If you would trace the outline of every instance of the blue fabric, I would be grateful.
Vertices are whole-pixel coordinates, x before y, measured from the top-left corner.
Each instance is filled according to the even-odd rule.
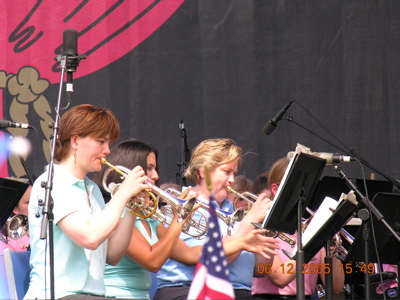
[[[98,187],[89,179],[79,180],[66,171],[62,166],[54,165],[53,187],[51,194],[54,205],[53,209],[54,219],[53,227],[54,237],[54,256],[56,257],[54,266],[55,296],[57,298],[76,293],[85,293],[103,296],[105,292],[104,283],[104,272],[107,244],[106,241],[95,250],[84,249],[73,242],[57,225],[58,221],[70,214],[77,211],[83,211],[92,216],[99,214],[105,208],[104,200]],[[41,181],[47,181],[48,176],[46,171],[34,182],[29,205],[29,223],[31,243],[31,256],[30,263],[32,268],[29,289],[25,298],[30,299],[38,298],[42,299],[49,298],[50,281],[48,248],[47,241],[40,238],[42,218],[38,218],[34,215],[42,210],[38,206],[38,199],[45,200],[45,189],[41,187]],[[90,200],[89,204],[85,187],[87,188]],[[45,274],[45,263],[47,269]]]
[[[157,277],[158,289],[174,286],[187,286],[191,284],[196,266],[188,266],[171,259],[168,259],[167,261],[159,271]],[[251,290],[253,272],[255,261],[255,257],[253,253],[243,251],[233,263],[229,265],[230,274],[229,277],[234,289],[244,289]],[[205,236],[198,239],[181,232],[180,238],[190,247],[201,245],[204,245],[205,240]],[[228,200],[223,200],[220,210],[232,212],[233,210],[233,204]],[[227,234],[227,225],[222,220],[218,219],[221,233],[221,235]]]
[[[144,269],[133,261],[127,256],[125,255],[122,259],[116,266],[106,265],[105,274],[105,278],[106,296],[121,298],[144,299],[149,299],[149,291],[152,285],[152,277],[150,272]],[[156,230],[159,222],[150,218],[145,219],[149,226],[151,231],[151,238],[142,224],[141,218],[136,220],[136,227],[149,243],[151,245],[155,244],[158,240]]]
[[[12,260],[14,273],[17,292],[18,299],[23,299],[29,287],[29,283],[30,273],[31,269],[29,264],[30,256],[30,251],[10,251]]]

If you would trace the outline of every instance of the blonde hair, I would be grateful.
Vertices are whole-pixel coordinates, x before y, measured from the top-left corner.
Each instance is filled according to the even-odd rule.
[[[224,138],[222,139],[209,139],[202,142],[194,148],[189,165],[185,173],[185,177],[189,180],[195,185],[199,183],[201,178],[199,172],[207,168],[210,172],[220,165],[233,161],[237,161],[239,165],[243,162],[243,151],[232,139]]]

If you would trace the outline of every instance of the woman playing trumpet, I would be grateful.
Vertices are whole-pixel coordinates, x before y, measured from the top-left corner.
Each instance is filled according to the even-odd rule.
[[[245,176],[243,175],[237,175],[234,179],[234,184],[231,188],[238,193],[242,193],[251,191],[252,189],[252,181]],[[235,210],[239,208],[243,208],[244,211],[248,211],[251,207],[252,205],[253,204],[240,197],[235,193],[228,190],[227,198],[232,202]],[[255,199],[254,201],[251,202],[255,202]]]
[[[195,265],[200,257],[201,247],[190,247],[178,238],[185,223],[190,216],[178,223],[178,215],[174,209],[174,217],[168,228],[159,222],[151,218],[141,219],[136,220],[136,228],[133,232],[132,237],[128,237],[130,244],[124,257],[118,265],[114,266],[107,265],[105,275],[106,295],[119,298],[149,299],[149,292],[151,285],[151,276],[149,272],[157,272],[163,265],[167,259],[171,258],[185,265]],[[129,169],[135,165],[140,165],[145,170],[151,184],[159,182],[157,161],[158,151],[154,146],[148,143],[136,140],[125,140],[113,147],[107,161],[113,165],[120,165]],[[245,249],[251,251],[263,252],[265,244],[268,239],[257,234],[262,231],[256,231],[243,238],[224,246],[228,254]],[[103,180],[103,175],[107,168],[103,165],[103,170],[95,175],[94,181],[100,184]],[[116,173],[116,177],[106,179],[107,183],[113,182],[117,183],[121,181]],[[105,198],[109,197],[108,193],[102,188],[103,193]],[[148,198],[148,193],[142,193],[141,197]]]
[[[127,202],[143,190],[151,188],[146,183],[147,177],[139,165],[132,170],[106,207],[99,188],[86,176],[90,172],[100,171],[102,166],[100,160],[110,153],[109,144],[119,138],[120,131],[119,122],[111,111],[91,105],[80,105],[70,109],[61,117],[60,126],[56,142],[55,159],[60,163],[54,165],[53,182],[51,197],[53,201],[54,263],[54,290],[55,298],[74,299],[105,299],[104,274],[105,263],[114,264],[118,263],[128,247],[129,241],[126,237],[132,234],[135,218],[132,214],[126,214],[120,224],[116,227]],[[31,251],[30,263],[32,268],[29,289],[24,299],[50,299],[48,247],[47,241],[40,238],[42,219],[35,216],[42,211],[38,201],[44,199],[45,191],[40,184],[48,177],[47,171],[34,182],[29,205],[29,220]]]
[[[226,188],[233,185],[235,176],[242,161],[243,151],[232,139],[210,139],[202,142],[193,150],[192,155],[185,177],[196,185],[192,188],[198,195],[198,199],[206,203],[215,202],[220,210],[233,211],[233,205],[227,198]],[[164,265],[158,273],[158,289],[155,295],[154,300],[173,299],[187,299],[190,286],[193,278],[195,267],[183,264],[172,257]],[[247,251],[237,251],[231,255],[227,254],[230,273],[229,277],[235,290],[235,299],[248,299],[251,295],[251,286],[254,263],[254,254]],[[250,222],[259,222],[264,218],[268,208],[268,200],[264,199],[264,195],[258,199],[246,216],[235,233],[231,236],[226,235],[228,226],[223,222],[219,222],[224,245],[232,241],[236,241],[251,233],[254,227]],[[196,239],[183,233],[180,238],[189,246],[204,245],[204,239]],[[211,177],[211,193],[214,199],[211,199],[206,178],[206,169],[208,169]],[[266,238],[268,242],[275,243],[276,239]],[[274,250],[268,249],[269,254],[275,254]],[[269,244],[274,249],[276,244]]]

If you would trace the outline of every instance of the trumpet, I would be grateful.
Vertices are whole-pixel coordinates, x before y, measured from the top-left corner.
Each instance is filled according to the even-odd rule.
[[[136,197],[140,202],[134,202],[136,201],[129,200],[126,205],[130,212],[141,218],[147,218],[152,216],[156,212],[158,205],[158,201],[154,194],[146,190],[145,191],[149,194],[152,199],[154,204],[152,209],[149,210],[149,206],[145,204],[146,200],[141,197]],[[121,175],[122,181],[127,175],[131,171],[127,168],[122,166],[115,166],[111,164],[104,158],[102,158],[101,163],[106,165],[109,167],[104,173],[102,179],[102,183],[104,190],[110,194],[110,195],[114,195],[118,189],[121,183],[116,183],[112,182],[107,185],[107,178],[111,171],[114,171]],[[137,208],[146,214],[141,214],[136,212]]]
[[[264,236],[276,238],[274,237],[276,237],[287,243],[292,246],[293,248],[296,243],[295,239],[289,235],[285,233],[276,231],[270,230],[267,229],[267,231]],[[254,204],[258,197],[254,194],[250,192],[239,193],[229,186],[225,189],[229,192],[235,193],[234,194],[238,197],[252,204]],[[258,229],[262,229],[261,224],[255,223],[251,223]]]
[[[197,199],[193,198],[188,201],[182,200],[173,196],[166,191],[151,183],[147,182],[148,185],[150,185],[154,193],[165,200],[168,205],[162,206],[161,209],[162,212],[167,215],[171,215],[171,208],[178,212],[181,219],[185,219],[191,212],[192,207],[197,203]],[[200,237],[205,234],[208,230],[208,220],[205,214],[197,209],[196,214],[200,215],[196,220],[192,218],[187,220],[182,231],[194,237]],[[179,192],[175,190],[177,193]]]
[[[268,237],[278,238],[287,243],[293,248],[296,244],[296,242],[295,238],[285,233],[267,229],[266,233],[264,235]],[[252,225],[257,229],[264,229],[261,223],[253,223],[252,221]]]
[[[233,189],[233,188],[229,186],[225,188],[228,192],[232,192],[233,193],[238,197],[250,203],[251,204],[255,204],[253,203],[257,200],[258,196],[250,192],[245,191],[247,192],[240,193]]]
[[[242,193],[240,193],[233,189],[233,188],[229,186],[225,189],[229,192],[231,192],[236,195],[236,197],[233,202],[234,208],[235,209],[239,208],[238,207],[238,203],[239,199],[242,199],[246,201],[247,203],[247,210],[245,210],[245,215],[247,212],[247,211],[251,209],[251,207],[257,199],[258,198],[257,195],[254,194],[250,192],[246,191]],[[241,206],[244,209],[245,206],[241,205]]]
[[[146,218],[151,217],[159,221],[165,225],[169,225],[173,217],[173,209],[177,212],[180,219],[186,219],[191,212],[192,209],[196,202],[196,200],[192,199],[188,201],[184,201],[173,197],[158,187],[149,182],[145,182],[152,187],[153,193],[147,191],[153,200],[154,204],[152,208],[146,204],[144,199],[139,197],[140,203],[131,201],[127,202],[127,207],[138,216],[142,218]],[[198,220],[188,219],[184,225],[182,231],[187,234],[197,238],[205,234],[208,229],[208,222],[206,216],[200,212],[200,217]],[[117,183],[112,182],[107,185],[107,179],[108,175],[111,171],[115,171],[120,174],[122,180],[130,171],[129,169],[123,166],[115,166],[109,163],[104,158],[100,161],[110,167],[104,172],[102,179],[102,183],[105,190],[111,194],[115,193],[121,183],[115,184]],[[164,206],[158,209],[158,200],[154,193],[166,200],[169,205]],[[137,214],[134,210],[138,207],[143,213],[143,215]]]
[[[216,214],[218,218],[224,222],[228,226],[227,231],[228,235],[231,235],[231,231],[235,223],[242,220],[244,216],[244,212],[242,209],[238,209],[233,212],[229,212],[218,210],[220,209],[215,209]],[[165,191],[167,193],[172,194],[178,198],[181,194],[182,193],[172,188],[166,188]],[[201,211],[200,209],[201,208],[208,211],[209,209],[209,205],[208,205],[203,202],[199,200],[196,202],[200,204],[200,207],[197,211]]]
[[[21,214],[17,214],[7,220],[6,225],[8,237],[15,240],[21,238],[27,234],[29,229],[28,219],[26,215]]]

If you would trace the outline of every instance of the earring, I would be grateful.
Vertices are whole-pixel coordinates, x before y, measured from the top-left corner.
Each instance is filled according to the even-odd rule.
[[[74,156],[74,161],[75,165],[77,162],[77,156],[76,152],[78,151],[75,151]]]

